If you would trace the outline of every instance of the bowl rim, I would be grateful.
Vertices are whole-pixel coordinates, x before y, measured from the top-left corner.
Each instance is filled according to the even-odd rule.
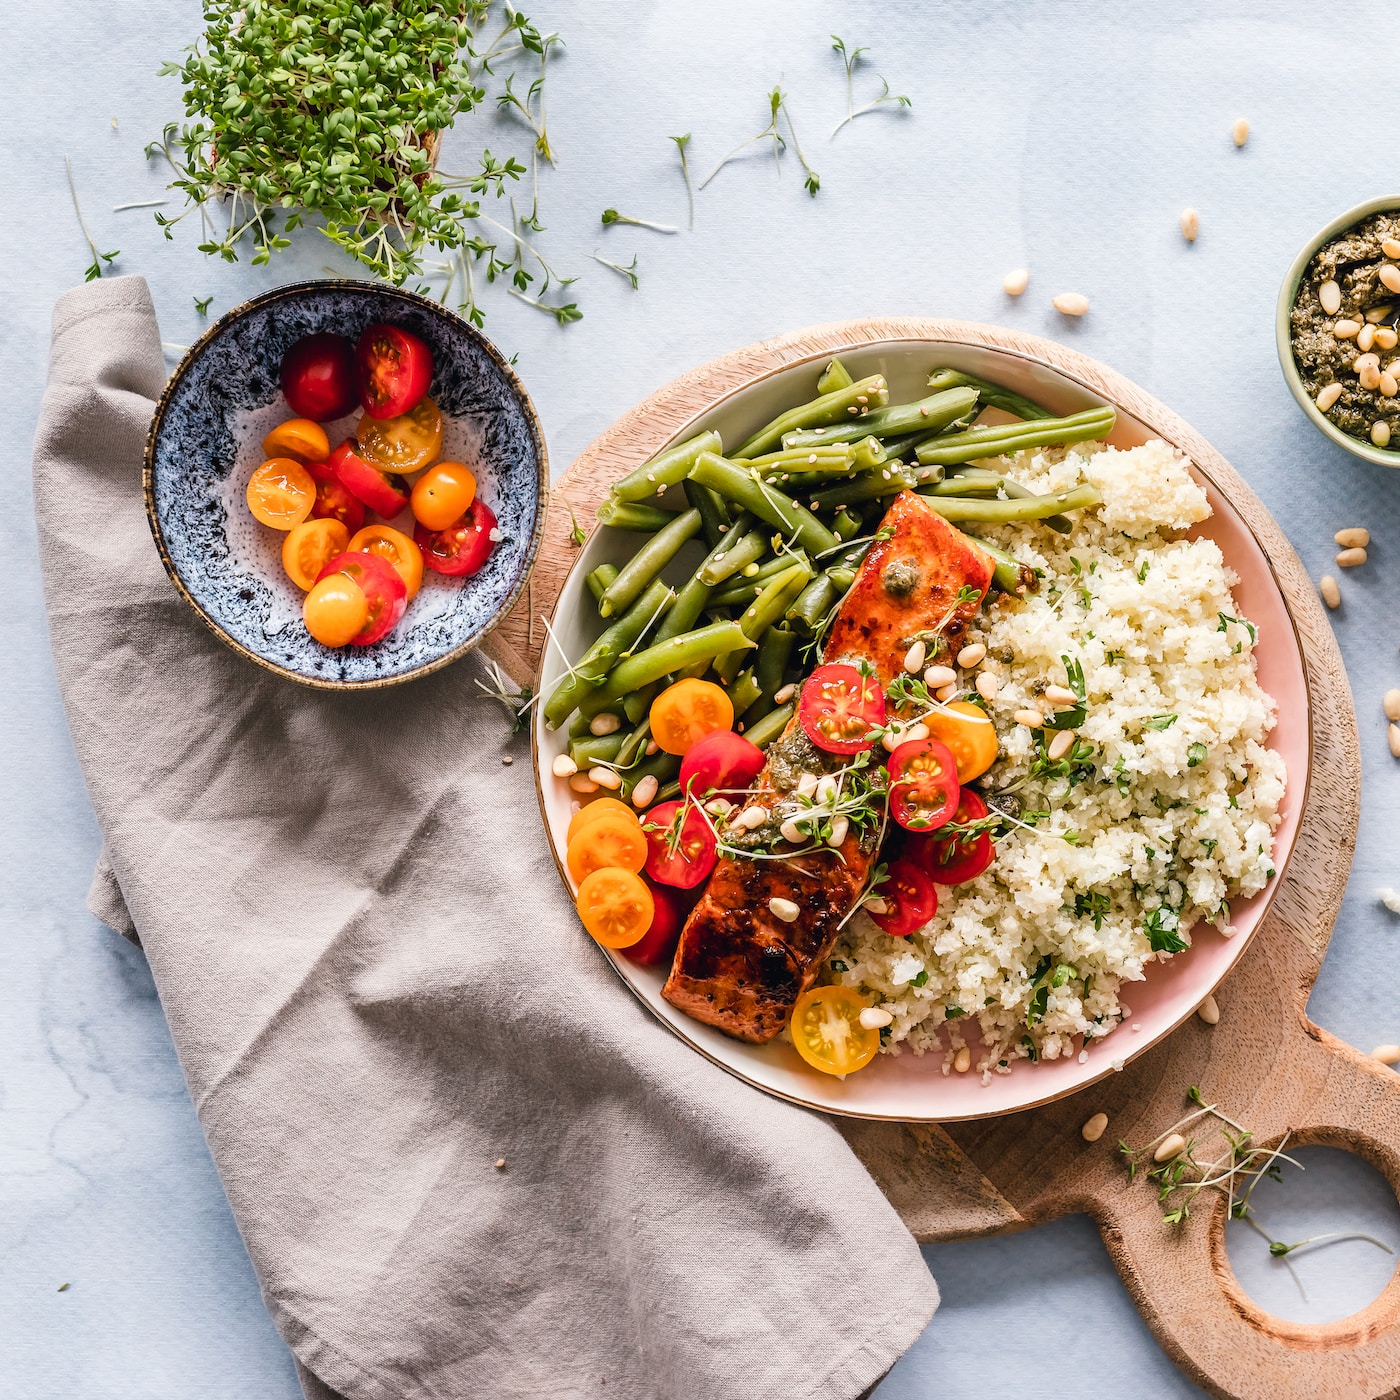
[[[1291,264],[1284,278],[1276,308],[1275,325],[1276,347],[1285,380],[1293,396],[1313,425],[1332,441],[1352,455],[1375,464],[1392,468],[1400,467],[1400,450],[1382,449],[1345,433],[1320,411],[1305,389],[1292,351],[1291,334],[1291,313],[1303,273],[1321,246],[1370,215],[1387,210],[1400,212],[1400,194],[1376,197],[1355,206],[1330,222],[1306,242]]]
[[[550,472],[546,440],[539,415],[527,390],[502,352],[471,323],[441,303],[399,287],[350,278],[320,278],[284,284],[247,299],[221,315],[189,347],[163,387],[148,429],[142,467],[142,485],[148,523],[163,565],[176,590],[202,622],[223,644],[268,672],[311,689],[345,692],[378,689],[409,682],[447,667],[477,648],[509,614],[527,587],[543,542],[549,494]],[[198,357],[223,332],[258,309],[281,300],[292,300],[309,291],[369,291],[446,318],[488,355],[521,405],[536,451],[536,516],[522,568],[513,587],[484,625],[467,640],[445,654],[398,674],[353,680],[309,676],[276,663],[232,637],[205,609],[182,579],[167,546],[156,507],[154,475],[154,451],[173,395]]]

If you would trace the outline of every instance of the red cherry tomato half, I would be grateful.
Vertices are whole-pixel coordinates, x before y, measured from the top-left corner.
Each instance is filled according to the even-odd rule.
[[[888,766],[890,781],[890,813],[901,826],[915,832],[930,832],[950,821],[957,807],[960,792],[955,758],[947,746],[934,739],[908,741],[898,746],[889,757]]]
[[[676,948],[685,916],[681,898],[677,890],[658,883],[643,874],[643,880],[653,896],[654,910],[652,923],[639,942],[619,950],[623,956],[641,965],[653,966],[670,960]]]
[[[365,328],[355,349],[355,361],[359,377],[359,397],[364,410],[375,419],[390,419],[414,409],[429,391],[433,373],[432,351],[420,338],[397,326],[380,323]]]
[[[647,875],[661,884],[686,889],[696,887],[709,876],[717,861],[716,839],[708,823],[693,805],[672,801],[653,807],[643,820],[643,832],[649,844],[645,867]],[[677,825],[683,806],[685,810],[684,820]]]
[[[715,730],[690,746],[683,759],[680,771],[681,789],[699,798],[713,791],[733,791],[749,788],[765,764],[764,752],[741,736],[729,730]]]
[[[856,667],[844,664],[818,666],[803,685],[799,711],[800,722],[809,739],[821,750],[839,754],[853,754],[869,749],[872,744],[867,731],[884,723],[886,713],[884,692],[873,676],[864,677]]]
[[[968,881],[983,873],[995,860],[995,848],[990,833],[983,831],[969,837],[937,835],[919,839],[917,858],[922,867],[936,883],[950,886]],[[982,820],[988,815],[988,807],[975,792],[964,787],[953,820],[957,824],[966,824]]]
[[[396,516],[408,505],[408,494],[393,483],[387,475],[359,457],[354,450],[352,440],[345,440],[330,454],[329,462],[339,483],[352,495],[376,513],[388,520]]]
[[[280,369],[280,381],[284,395],[294,414],[322,423],[336,419],[350,412],[357,403],[357,385],[354,349],[346,337],[330,333],[319,333],[297,341],[283,358]]]
[[[311,512],[312,518],[335,519],[343,523],[351,534],[358,532],[364,525],[366,510],[364,504],[352,494],[333,476],[328,480],[319,479],[312,473],[316,483],[316,497]]]
[[[898,937],[906,937],[928,922],[937,911],[937,890],[931,878],[911,860],[899,859],[889,866],[886,880],[877,887],[875,893],[885,904],[885,913],[870,912],[870,917],[887,934]]]
[[[367,646],[379,640],[389,632],[403,616],[407,606],[407,588],[402,578],[388,561],[376,555],[359,552],[346,552],[331,558],[318,575],[317,582],[336,574],[344,574],[356,582],[364,593],[369,606],[368,618],[362,630],[351,639],[351,645]]]
[[[425,565],[438,573],[449,576],[470,576],[478,572],[493,552],[496,542],[491,536],[498,523],[493,513],[479,497],[457,522],[443,530],[431,531],[420,525],[415,526],[414,538],[422,552]]]

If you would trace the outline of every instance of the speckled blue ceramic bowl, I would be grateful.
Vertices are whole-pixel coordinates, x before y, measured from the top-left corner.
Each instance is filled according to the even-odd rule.
[[[399,683],[440,668],[471,650],[506,615],[526,585],[542,536],[549,476],[544,436],[529,397],[500,353],[467,322],[434,302],[398,289],[356,282],[318,281],[279,287],[225,314],[187,353],[161,396],[148,437],[144,478],[147,512],[158,549],[176,587],[215,634],[247,658],[296,682],[323,688],[351,689]],[[327,648],[310,637],[301,619],[302,595],[280,567],[283,534],[258,524],[247,511],[244,494],[248,477],[262,459],[261,439],[275,424],[292,415],[279,390],[279,362],[293,342],[323,330],[357,339],[364,327],[379,320],[398,324],[422,337],[432,348],[436,367],[431,391],[444,416],[443,458],[465,461],[477,475],[479,493],[496,515],[502,539],[485,567],[471,579],[453,579],[430,573],[392,634],[370,647]],[[332,445],[353,434],[357,413],[326,427]],[[392,523],[412,534],[411,517]]]

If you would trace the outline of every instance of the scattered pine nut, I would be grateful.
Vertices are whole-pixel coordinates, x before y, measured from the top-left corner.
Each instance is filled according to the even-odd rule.
[[[1086,314],[1090,304],[1087,296],[1079,293],[1063,293],[1056,296],[1052,299],[1052,306],[1062,314],[1075,317],[1081,317]]]
[[[1383,1064],[1390,1065],[1400,1063],[1400,1045],[1391,1044],[1377,1045],[1371,1052],[1371,1057]]]
[[[1378,386],[1379,392],[1386,397],[1394,397],[1400,390],[1400,383],[1393,374],[1388,371],[1380,373]]]
[[[1341,395],[1342,387],[1339,382],[1334,382],[1324,386],[1318,393],[1315,401],[1318,409],[1325,412],[1333,406]]]
[[[956,681],[957,675],[953,668],[941,665],[935,665],[927,668],[924,673],[925,684],[931,691]]]
[[[987,651],[986,646],[980,643],[975,643],[964,647],[959,652],[956,659],[959,666],[965,669],[970,669],[980,664],[985,658]]]
[[[1363,527],[1349,527],[1337,531],[1334,535],[1334,543],[1343,548],[1359,547],[1364,548],[1370,544],[1370,535],[1369,530]]]
[[[1381,375],[1380,367],[1367,364],[1357,371],[1359,384],[1364,390],[1373,391],[1379,388]]]
[[[634,786],[631,795],[631,802],[635,809],[642,810],[649,806],[656,797],[660,782],[654,774],[646,774]]]
[[[1375,339],[1376,328],[1372,323],[1365,323],[1358,334],[1357,339],[1358,348],[1365,352],[1370,351]]]
[[[734,827],[747,830],[754,830],[763,825],[768,819],[768,812],[763,806],[756,805],[747,807],[729,823]]]
[[[796,692],[796,684],[788,684],[779,689],[774,695],[773,699],[776,704],[781,705],[786,703],[791,700]]]
[[[1040,728],[1044,722],[1044,717],[1038,710],[1026,709],[1016,710],[1012,717],[1014,723],[1030,728]]]
[[[570,788],[574,791],[583,794],[591,794],[597,792],[598,784],[592,781],[588,774],[580,772],[576,772],[568,779]]]
[[[983,670],[979,673],[976,682],[976,690],[983,699],[989,702],[995,701],[999,692],[999,679],[993,672]]]
[[[1209,1025],[1216,1025],[1220,1018],[1220,1009],[1214,996],[1210,993],[1199,1005],[1196,1013],[1203,1022]]]
[[[618,790],[622,784],[622,778],[615,770],[601,766],[596,766],[589,770],[588,778],[599,787],[609,790]]]
[[[1357,356],[1353,361],[1351,367],[1359,376],[1364,370],[1372,368],[1379,370],[1380,362],[1380,356],[1372,351]],[[1364,328],[1358,337],[1358,345],[1364,352],[1367,348],[1360,345],[1360,337],[1370,328]]]
[[[1400,342],[1400,336],[1394,328],[1387,326],[1377,326],[1375,332],[1375,344],[1388,351],[1394,349]]]
[[[1400,758],[1400,724],[1392,723],[1388,726],[1388,744],[1391,755],[1396,758]]]
[[[603,712],[593,717],[589,724],[590,733],[598,737],[606,736],[614,733],[620,728],[621,722],[620,718],[617,714],[609,712]]]
[[[1376,893],[1377,897],[1385,908],[1392,913],[1400,914],[1400,892],[1388,887],[1377,888]]]
[[[578,772],[577,765],[568,753],[561,753],[554,758],[551,767],[552,774],[559,778],[568,778]]]
[[[649,740],[646,747],[646,756],[650,757],[655,755],[659,750],[659,744],[654,740]]]
[[[1175,1158],[1180,1155],[1187,1145],[1184,1137],[1179,1133],[1171,1133],[1158,1145],[1153,1154],[1153,1161],[1159,1163]]]
[[[1052,704],[1061,707],[1066,707],[1076,705],[1078,697],[1068,688],[1056,685],[1046,686],[1043,697]]]
[[[769,908],[774,917],[786,923],[792,923],[796,921],[800,914],[799,906],[791,900],[779,897],[772,897],[769,902]]]
[[[709,800],[704,805],[705,810],[712,815],[727,818],[734,809],[734,804],[723,798],[717,797]]]
[[[966,1073],[970,1067],[971,1061],[970,1048],[964,1045],[957,1050],[953,1063],[954,1070],[958,1073]]]
[[[1335,557],[1335,561],[1339,567],[1348,568],[1360,566],[1367,562],[1367,551],[1363,548],[1350,548],[1340,551]]]
[[[1018,297],[1026,290],[1029,280],[1029,270],[1023,267],[1014,269],[1005,276],[1002,286],[1005,293],[1010,296]]]
[[[502,756],[501,761],[504,766],[510,766],[513,764],[514,760],[512,755],[507,754]]]
[[[1098,1141],[1106,1130],[1109,1121],[1106,1113],[1098,1112],[1091,1116],[1083,1125],[1081,1129],[1081,1136],[1087,1142],[1092,1143]]]
[[[1400,292],[1400,269],[1390,263],[1383,263],[1377,271],[1378,280],[1389,290],[1393,292]]]
[[[935,693],[935,698],[941,703],[946,703],[954,699],[958,692],[958,687],[956,683],[950,683],[939,688]]]
[[[780,834],[784,840],[794,845],[805,845],[807,838],[807,833],[803,827],[799,826],[795,820],[789,819],[780,825]]]
[[[1247,142],[1250,132],[1250,125],[1247,119],[1241,117],[1234,122],[1231,129],[1232,140],[1237,148],[1242,148]]]
[[[1393,688],[1386,691],[1382,700],[1383,711],[1388,721],[1395,722],[1400,722],[1400,688]]]
[[[859,1013],[859,1022],[864,1029],[879,1029],[892,1024],[893,1016],[887,1009],[875,1007],[866,1007]]]
[[[1189,243],[1196,241],[1199,230],[1199,216],[1197,211],[1193,208],[1188,207],[1181,212],[1180,219],[1180,226],[1183,237]]]
[[[1334,610],[1340,606],[1341,602],[1340,588],[1337,579],[1330,575],[1324,575],[1319,582],[1319,591],[1327,607]]]
[[[845,814],[838,814],[831,822],[831,833],[826,844],[833,848],[838,848],[844,844],[848,832],[849,820]]]
[[[499,1171],[505,1169],[506,1165],[506,1159],[503,1157],[497,1159],[494,1164],[494,1168]]]
[[[1338,283],[1333,280],[1328,280],[1319,287],[1319,301],[1324,313],[1330,316],[1338,314],[1341,304],[1341,291]]]
[[[1065,756],[1074,745],[1076,737],[1072,730],[1061,730],[1056,733],[1047,746],[1047,756],[1052,762],[1056,762]]]
[[[1390,425],[1384,420],[1377,420],[1372,426],[1370,433],[1371,441],[1375,446],[1383,448],[1388,446],[1391,436]]]
[[[904,655],[903,668],[908,674],[917,674],[923,667],[926,654],[926,644],[921,640],[916,640]]]
[[[1349,318],[1343,318],[1335,322],[1332,329],[1333,336],[1338,339],[1348,339],[1355,338],[1360,332],[1362,323]]]

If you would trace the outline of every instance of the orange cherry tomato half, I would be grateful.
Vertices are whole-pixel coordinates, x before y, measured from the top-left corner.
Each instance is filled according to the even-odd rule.
[[[345,551],[349,543],[349,532],[339,520],[323,518],[307,520],[297,525],[287,534],[282,547],[282,561],[285,570],[295,585],[304,591],[311,590],[325,565],[333,557]]]
[[[441,450],[443,431],[442,416],[436,403],[429,397],[425,397],[409,411],[393,418],[379,419],[369,414],[362,416],[355,431],[359,454],[373,465],[385,471],[401,474],[414,472],[434,462]]]
[[[694,744],[715,731],[732,729],[734,719],[733,705],[725,691],[713,682],[692,678],[679,681],[660,693],[652,703],[650,714],[652,736],[660,748],[670,754],[685,755]]]
[[[345,552],[334,557],[324,566],[317,583],[335,574],[346,575],[361,588],[367,602],[368,614],[361,629],[349,640],[353,645],[367,646],[381,639],[398,623],[407,607],[407,589],[402,579],[390,563],[377,555],[358,552]]]
[[[316,497],[315,484],[304,465],[289,458],[274,458],[263,463],[252,473],[246,491],[247,504],[254,517],[262,523],[276,529],[287,531],[310,516]]]
[[[392,518],[400,513],[408,503],[408,495],[382,471],[359,456],[352,441],[347,440],[335,448],[328,460],[339,483],[365,506],[386,518]]]
[[[329,647],[339,647],[349,644],[365,626],[369,616],[369,604],[363,589],[352,579],[342,574],[334,574],[315,581],[304,601],[303,616],[308,632],[319,642]]]
[[[347,548],[349,552],[362,552],[377,555],[391,564],[403,580],[410,600],[416,595],[421,586],[424,569],[422,554],[415,542],[403,533],[388,525],[376,524],[361,528],[349,541]]]
[[[603,946],[611,948],[626,948],[638,943],[647,935],[655,915],[655,901],[644,880],[635,872],[614,868],[601,868],[591,872],[581,882],[576,902],[578,912],[586,930]]]
[[[647,859],[648,843],[638,821],[625,819],[614,813],[607,813],[581,828],[569,844],[565,861],[575,881],[580,882],[597,869],[620,869],[636,873],[642,870]]]
[[[820,1072],[836,1075],[848,1074],[868,1065],[879,1049],[879,1031],[861,1026],[859,1013],[870,1004],[853,989],[842,986],[817,986],[799,996],[793,1011],[789,1027],[794,1045],[802,1059]]]
[[[642,938],[625,948],[625,956],[630,960],[641,965],[652,966],[669,961],[674,954],[686,915],[677,891],[657,884],[644,874],[642,879],[653,898],[654,910],[652,921]]]
[[[484,501],[477,497],[460,520],[440,531],[430,531],[420,524],[415,526],[414,538],[423,552],[426,567],[446,576],[464,577],[476,574],[485,564],[495,548],[499,534],[496,518]]]
[[[632,820],[640,827],[640,820],[632,808],[626,803],[618,799],[606,797],[599,797],[582,807],[572,817],[567,831],[566,844],[571,842],[582,828],[610,812]]]
[[[984,710],[971,702],[955,701],[922,718],[931,736],[945,745],[953,754],[956,764],[958,782],[964,785],[986,772],[997,759],[998,743],[994,727]]]
[[[316,499],[311,512],[312,518],[339,520],[352,535],[363,527],[366,516],[366,509],[363,503],[346,489],[332,473],[327,479],[317,478],[313,466],[329,470],[326,463],[307,465],[316,481]]]
[[[444,530],[469,509],[475,499],[476,483],[474,475],[464,464],[457,462],[439,462],[427,470],[414,485],[411,495],[411,509],[417,521],[428,530]]]
[[[263,440],[263,451],[267,458],[289,458],[305,464],[326,462],[330,449],[326,433],[319,424],[307,418],[294,418],[275,427]]]
[[[433,355],[427,344],[416,335],[397,326],[377,322],[366,328],[355,347],[355,362],[359,380],[360,400],[366,412],[376,419],[390,419],[406,413],[415,407],[428,391],[433,376]]]

